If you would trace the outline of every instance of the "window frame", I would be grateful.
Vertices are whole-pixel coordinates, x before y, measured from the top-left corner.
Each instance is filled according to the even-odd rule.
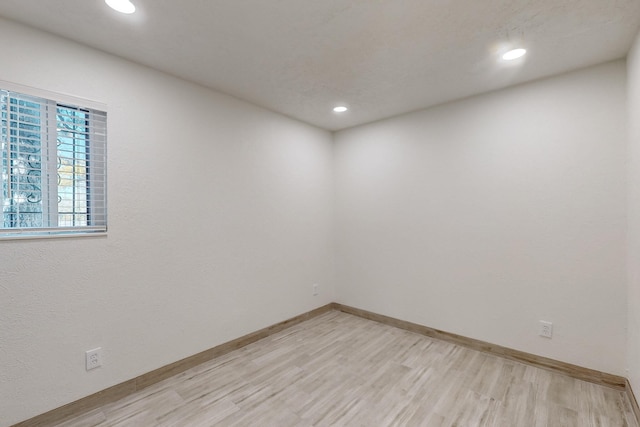
[[[30,228],[26,227],[13,229],[0,227],[0,241],[9,240],[106,236],[108,230],[107,181],[107,121],[108,113],[107,104],[71,95],[64,94],[11,82],[0,80],[0,89],[45,100],[49,108],[54,108],[56,112],[59,107],[92,110],[104,114],[104,146],[100,154],[96,154],[94,144],[90,144],[88,150],[88,163],[91,159],[102,158],[102,165],[94,166],[98,171],[97,176],[105,181],[96,189],[101,198],[98,203],[103,204],[104,225],[94,226],[58,226],[58,208],[51,199],[53,195],[57,195],[58,188],[57,179],[50,179],[52,170],[57,170],[57,155],[48,155],[48,161],[42,160],[41,165],[43,179],[48,178],[42,184],[43,201],[42,205],[43,211],[48,211],[48,218],[56,218],[48,226]],[[57,119],[49,121],[46,136],[42,142],[42,148],[51,149],[51,143],[54,147],[58,136]],[[94,210],[96,201],[91,197],[87,202],[87,218],[92,214],[88,213]],[[90,135],[96,135],[95,125],[88,128],[89,140],[93,139]],[[44,103],[40,106],[44,111],[46,107]],[[92,186],[90,179],[86,185]],[[50,214],[55,207],[55,215]],[[50,142],[53,137],[54,143]],[[46,204],[44,198],[48,199]],[[43,126],[47,126],[46,122]]]

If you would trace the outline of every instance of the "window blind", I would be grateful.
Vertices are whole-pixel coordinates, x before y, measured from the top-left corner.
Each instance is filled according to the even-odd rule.
[[[69,103],[30,95],[0,88],[0,204],[2,208],[0,219],[0,238],[24,235],[52,235],[103,232],[107,229],[106,176],[106,112]]]

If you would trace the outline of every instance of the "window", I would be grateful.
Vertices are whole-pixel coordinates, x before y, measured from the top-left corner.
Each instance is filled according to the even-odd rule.
[[[106,232],[106,112],[86,106],[86,101],[48,94],[46,98],[1,88],[8,86],[0,82],[0,205],[2,209],[0,217],[0,237],[54,236],[84,233]]]

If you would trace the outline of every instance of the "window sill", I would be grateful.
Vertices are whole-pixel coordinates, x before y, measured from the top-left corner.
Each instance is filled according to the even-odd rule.
[[[34,233],[22,233],[8,234],[4,235],[0,234],[0,241],[23,240],[57,239],[78,238],[88,238],[107,237],[107,231],[87,231],[85,232],[61,233],[36,234]]]

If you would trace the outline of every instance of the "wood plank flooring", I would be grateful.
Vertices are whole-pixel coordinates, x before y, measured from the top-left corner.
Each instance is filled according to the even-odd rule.
[[[125,398],[58,425],[57,427],[98,427],[303,426],[394,426],[465,427],[484,426],[507,427],[560,427],[619,426],[637,427],[622,392],[420,335],[340,312],[331,311],[184,372]]]

